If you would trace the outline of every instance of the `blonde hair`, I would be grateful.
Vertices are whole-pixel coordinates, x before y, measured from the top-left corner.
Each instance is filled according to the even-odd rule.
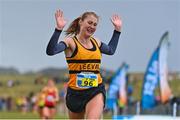
[[[79,17],[74,20],[67,29],[66,31],[65,29],[65,32],[66,36],[74,34],[77,35],[80,31],[79,20],[83,20],[82,21],[86,18],[88,17],[86,16],[92,15],[98,19],[99,19],[99,16],[94,12],[86,12],[82,14],[83,15]]]

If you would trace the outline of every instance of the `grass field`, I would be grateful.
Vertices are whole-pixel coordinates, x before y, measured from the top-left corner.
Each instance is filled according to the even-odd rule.
[[[13,98],[15,97],[26,96],[31,92],[32,92],[36,93],[40,91],[46,83],[46,82],[48,78],[44,76],[41,78],[44,82],[44,84],[35,84],[34,81],[38,77],[40,76],[34,75],[0,75],[0,82],[4,85],[0,86],[0,96],[3,97],[7,97],[11,96]],[[15,85],[12,87],[7,87],[7,81],[9,80],[13,80],[14,82],[18,81],[19,83],[19,85]],[[63,84],[57,84],[57,86],[60,90],[62,88]]]
[[[39,117],[37,113],[27,112],[28,113],[23,113],[16,111],[12,112],[0,112],[0,119],[24,119],[22,120],[27,119],[39,119]],[[67,119],[67,116],[66,116],[62,114],[57,114],[55,117],[55,119]]]
[[[39,117],[37,113],[35,113],[29,112],[24,114],[20,112],[16,111],[12,111],[14,112],[0,112],[0,119],[24,119],[22,120],[29,119],[39,119]],[[57,113],[55,117],[55,119],[68,119],[68,116],[64,114]],[[103,119],[111,119],[112,117],[112,115],[110,114],[104,114],[103,117]]]
[[[10,96],[13,97],[22,96],[26,96],[31,92],[37,93],[44,85],[38,84],[34,84],[34,80],[39,76],[36,75],[0,75],[0,81],[3,85],[4,86],[0,86],[0,97],[6,97]],[[134,81],[128,83],[133,86],[134,90],[133,92],[133,96],[136,100],[140,100],[141,95],[142,81],[142,80]],[[179,84],[180,86],[180,80],[176,79],[178,80],[171,80],[169,83],[171,89],[173,94],[176,96],[180,96],[180,89]],[[9,80],[14,80],[14,81],[18,80],[20,83],[20,85],[13,86],[12,88],[7,87],[7,81]],[[60,90],[62,88],[63,84],[59,83],[61,84],[57,84],[57,86],[59,89]],[[47,77],[43,77],[41,78],[45,81],[47,81]],[[160,91],[156,91],[158,92]],[[158,94],[160,93],[156,93]]]

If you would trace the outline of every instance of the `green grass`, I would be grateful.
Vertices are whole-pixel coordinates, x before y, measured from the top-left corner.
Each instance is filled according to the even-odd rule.
[[[38,84],[34,84],[34,80],[39,76],[36,75],[0,75],[0,81],[3,85],[4,86],[0,86],[0,97],[4,97],[6,98],[10,96],[11,96],[14,102],[16,98],[22,96],[28,96],[30,92],[32,92],[37,93],[45,84],[42,85]],[[12,112],[1,112],[0,110],[0,119],[37,119],[39,118],[38,114],[34,114],[30,112],[23,114],[17,111],[15,111],[16,109],[14,108]],[[133,96],[135,100],[140,100],[141,96],[142,82],[142,80],[135,80],[128,83],[133,86],[134,91],[133,92]],[[173,94],[176,96],[180,96],[180,89],[179,84],[180,86],[180,80],[176,79],[170,81],[169,84]],[[17,80],[21,83],[18,85],[16,85],[12,87],[11,88],[7,87],[7,81],[9,80],[13,80],[15,81]],[[56,117],[55,118],[59,119],[63,119],[67,118],[67,115],[62,115],[64,114],[57,113]],[[111,119],[112,114],[104,114],[104,119]],[[60,90],[62,88],[63,84],[58,84],[56,85],[59,89]],[[43,81],[47,81],[47,78],[48,77],[44,76],[42,77]],[[158,91],[157,89],[156,94],[159,94]]]
[[[14,112],[0,112],[0,119],[24,119],[22,120],[27,119],[39,119],[39,117],[37,113],[27,112],[28,113],[23,113],[16,111],[12,111]],[[62,114],[58,114],[58,112],[55,117],[55,119],[67,119],[68,117]]]
[[[44,82],[44,84],[40,85],[42,84],[35,84],[34,81],[38,76],[34,75],[0,75],[0,81],[3,85],[4,86],[0,86],[1,90],[0,88],[0,95],[1,97],[5,97],[5,98],[10,96],[14,98],[14,97],[27,96],[28,96],[30,92],[32,92],[36,93],[40,91],[43,87],[45,84],[47,80],[47,77],[42,77],[42,79]],[[7,81],[9,80],[13,80],[14,82],[19,81],[20,84],[18,85],[16,85],[12,87],[7,87]],[[56,86],[60,89],[62,88],[62,84],[57,84]]]
[[[25,114],[17,111],[9,112],[7,112],[3,111],[5,112],[0,112],[0,119],[21,119],[25,120],[26,119],[40,119],[37,113],[28,112],[26,113]],[[57,113],[55,117],[55,119],[68,119],[68,116],[63,114]],[[112,118],[112,114],[110,113],[106,114],[104,114],[103,117],[103,119],[111,119]]]
[[[44,85],[44,84],[42,85],[38,84],[34,84],[34,80],[38,77],[40,76],[36,75],[0,75],[0,81],[3,85],[4,86],[0,86],[0,96],[5,98],[9,96],[14,97],[26,96],[31,92],[32,92],[36,93],[40,91],[40,90]],[[142,81],[143,80],[136,80],[128,83],[133,86],[134,91],[133,92],[133,97],[136,99],[134,100],[139,100],[141,99]],[[176,96],[180,96],[180,89],[179,84],[180,86],[180,80],[176,79],[169,82],[169,84],[173,94]],[[18,80],[20,83],[20,85],[13,86],[12,88],[7,87],[7,81],[9,80],[14,80],[14,81]],[[60,90],[62,88],[63,84],[58,84],[56,85],[59,89]],[[47,77],[44,76],[42,77],[43,81],[47,81]],[[158,91],[157,89],[156,94],[159,94]]]

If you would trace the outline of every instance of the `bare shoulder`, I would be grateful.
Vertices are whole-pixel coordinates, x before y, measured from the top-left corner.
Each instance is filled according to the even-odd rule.
[[[58,92],[58,88],[56,87],[53,89],[57,92]]]
[[[46,92],[48,88],[47,87],[46,85],[42,90],[42,92]]]
[[[66,42],[67,47],[71,47],[72,45],[73,43],[74,45],[73,38],[71,37],[67,37],[65,38],[64,39],[65,44]]]
[[[66,50],[72,50],[72,52],[75,48],[75,46],[76,46],[72,36],[64,38],[64,41],[69,49]]]
[[[95,37],[93,37],[96,41],[98,44],[98,46],[101,46],[101,42],[99,38]]]
[[[74,39],[70,36],[71,37],[66,37],[65,36],[64,41],[70,41]]]

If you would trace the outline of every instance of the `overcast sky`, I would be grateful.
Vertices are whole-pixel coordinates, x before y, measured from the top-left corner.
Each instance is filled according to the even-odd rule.
[[[171,44],[168,55],[168,65],[170,71],[180,71],[180,4],[179,0],[58,0],[25,0],[27,1],[19,0],[0,0],[0,66],[7,67],[17,67],[22,73],[31,70],[38,70],[49,67],[65,68],[67,66],[63,52],[52,57],[47,56],[45,52],[47,44],[55,28],[55,21],[54,14],[57,8],[64,11],[65,18],[68,19],[68,23],[65,27],[65,30],[70,23],[84,12],[89,11],[95,11],[100,17],[100,21],[96,32],[94,36],[99,38],[102,42],[108,43],[112,35],[113,27],[109,19],[114,12],[120,15],[123,21],[123,25],[122,32],[116,53],[112,56],[103,55],[102,62],[102,67],[112,70],[116,70],[124,60],[130,67],[129,71],[144,72],[152,53],[157,46],[161,37],[165,31],[169,30],[169,39]],[[64,35],[63,33],[60,38],[63,39]]]

